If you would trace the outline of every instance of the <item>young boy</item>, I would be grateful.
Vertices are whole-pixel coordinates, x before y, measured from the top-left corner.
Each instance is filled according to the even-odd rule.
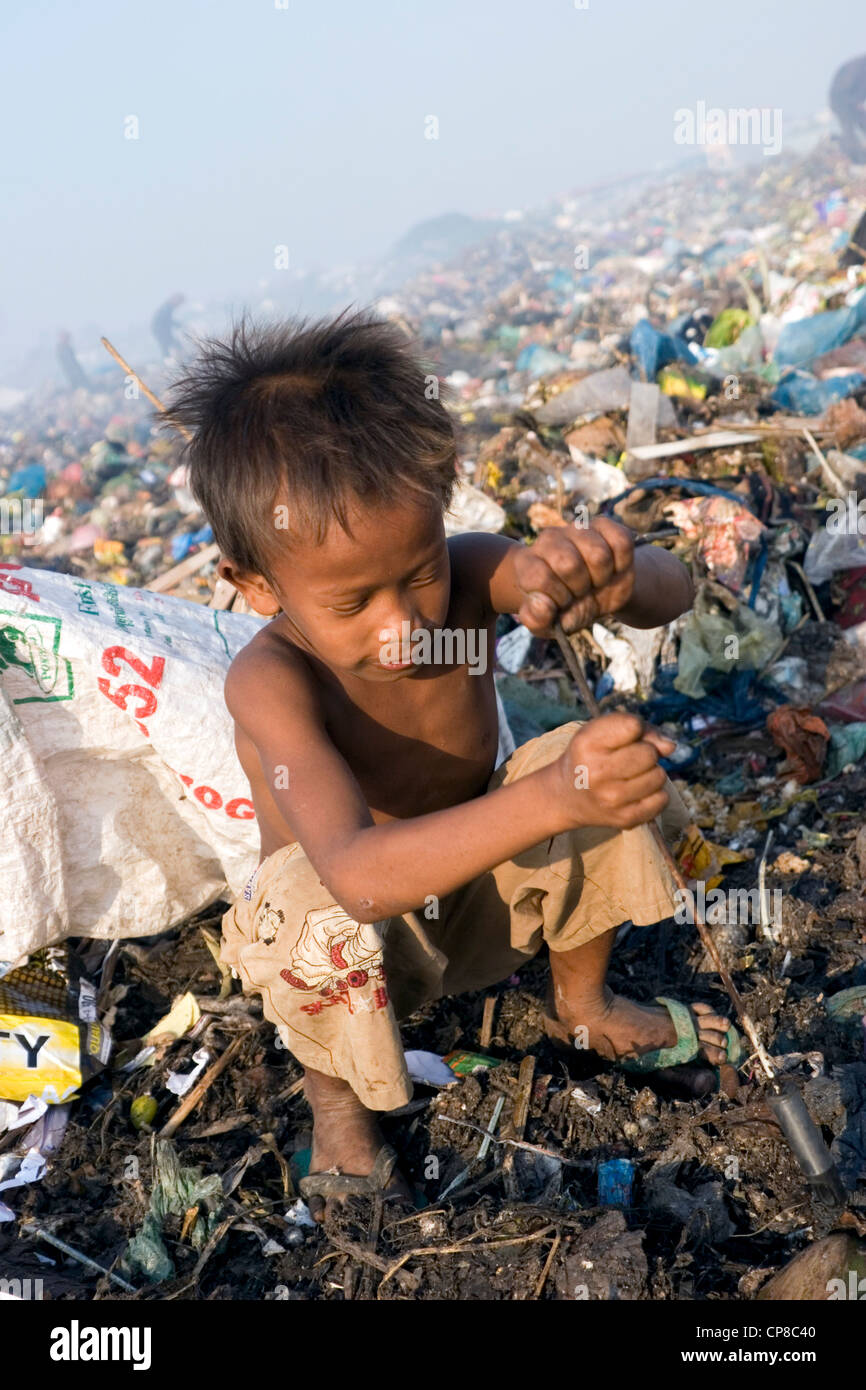
[[[569,633],[613,613],[637,628],[665,624],[691,606],[691,581],[682,563],[658,548],[634,549],[628,530],[609,520],[543,531],[531,547],[489,533],[445,537],[443,519],[456,480],[453,426],[399,329],[361,312],[316,324],[235,330],[230,341],[210,343],[174,392],[169,418],[191,430],[190,483],[222,549],[219,570],[269,622],[234,659],[224,691],[261,832],[261,862],[223,924],[223,957],[263,999],[264,1011],[302,1066],[314,1120],[311,1175],[302,1189],[318,1219],[348,1192],[408,1192],[375,1118],[412,1098],[397,1021],[440,996],[497,984],[548,944],[551,966],[549,1030],[614,1060],[638,1057],[678,1041],[671,1012],[613,996],[604,979],[617,928],[627,921],[646,926],[673,914],[675,904],[659,851],[645,825],[668,807],[670,787],[657,759],[673,746],[630,714],[611,714],[582,725],[574,722],[527,743],[494,770],[498,732],[492,656],[497,615],[513,614],[537,635],[550,635],[557,617]],[[696,1047],[711,1064],[724,1061],[727,1021],[699,1003],[689,1016]]]

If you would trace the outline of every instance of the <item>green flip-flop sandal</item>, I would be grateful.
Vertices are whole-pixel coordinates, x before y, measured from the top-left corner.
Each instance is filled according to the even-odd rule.
[[[677,1034],[677,1042],[673,1046],[654,1049],[635,1059],[628,1060],[624,1059],[616,1063],[619,1068],[630,1073],[645,1074],[687,1064],[698,1059],[701,1049],[693,1015],[690,1008],[679,1001],[665,996],[657,996],[655,1001],[665,1007],[671,1018]],[[726,1061],[735,1067],[743,1060],[744,1053],[742,1041],[733,1025],[726,1034]]]

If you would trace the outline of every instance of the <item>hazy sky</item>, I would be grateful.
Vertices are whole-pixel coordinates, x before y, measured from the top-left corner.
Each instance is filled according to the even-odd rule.
[[[672,141],[673,111],[702,99],[710,105],[780,107],[789,121],[823,108],[832,73],[843,60],[866,50],[864,0],[591,0],[583,10],[572,0],[106,0],[3,0],[0,4],[0,104],[2,115],[0,286],[0,363],[6,364],[65,326],[80,334],[116,333],[149,319],[158,302],[177,289],[196,300],[249,292],[274,276],[274,246],[287,245],[293,267],[337,265],[384,252],[413,222],[444,212],[498,213],[598,179],[671,163],[683,153]],[[438,117],[439,139],[425,139],[425,117]],[[137,117],[139,139],[126,139],[127,117]]]

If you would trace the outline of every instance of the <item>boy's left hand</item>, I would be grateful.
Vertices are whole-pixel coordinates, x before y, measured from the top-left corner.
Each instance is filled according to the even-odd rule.
[[[588,527],[564,526],[544,529],[531,547],[522,548],[515,553],[513,576],[524,598],[515,617],[536,636],[553,636],[553,624],[558,619],[567,634],[589,627],[602,616],[615,613],[631,600],[635,585],[634,545],[631,533],[623,525],[602,516],[592,521]]]

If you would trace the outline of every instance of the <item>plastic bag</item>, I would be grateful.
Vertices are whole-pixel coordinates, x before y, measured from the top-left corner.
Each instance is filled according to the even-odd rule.
[[[791,765],[791,773],[799,783],[804,784],[818,780],[826,757],[830,733],[824,721],[807,706],[784,705],[773,711],[767,718],[767,729],[774,741],[787,755]]]
[[[760,618],[744,604],[740,603],[721,585],[708,582],[698,591],[692,611],[687,617],[681,632],[678,671],[673,683],[676,691],[697,700],[709,693],[704,674],[711,670],[727,676],[735,670],[757,670],[763,668],[781,647],[784,639],[778,626]]]
[[[577,493],[579,499],[588,502],[601,502],[605,500],[620,497],[630,484],[622,470],[584,453],[571,445],[569,449],[572,462],[563,469],[562,480],[564,486]]]
[[[824,526],[814,532],[807,548],[803,565],[805,575],[813,585],[822,584],[840,570],[860,568],[866,565],[866,534],[848,530],[831,531]]]
[[[848,307],[816,314],[784,324],[777,343],[774,358],[781,365],[796,366],[807,365],[817,357],[845,344],[866,324],[866,292],[854,304]]]
[[[454,489],[450,506],[444,517],[444,524],[446,535],[452,535],[466,532],[481,531],[493,533],[499,532],[505,523],[505,512],[498,502],[479,489],[461,479]]]
[[[831,778],[842,772],[845,767],[859,762],[866,753],[866,721],[833,727],[830,732],[830,746],[824,775]]]
[[[748,371],[761,372],[762,376],[766,374],[763,369],[765,344],[761,327],[751,323],[730,346],[715,348],[708,348],[701,366],[714,377],[736,375]]]
[[[647,318],[642,318],[635,326],[631,333],[629,346],[648,382],[655,381],[658,371],[671,362],[680,361],[691,363],[695,362],[696,356],[692,350],[692,345],[687,341],[656,329]]]
[[[124,1258],[125,1267],[131,1271],[139,1271],[156,1284],[174,1275],[174,1265],[163,1241],[163,1226],[167,1216],[185,1217],[191,1208],[203,1207],[189,1229],[188,1238],[194,1249],[201,1249],[215,1228],[223,1195],[221,1178],[215,1173],[202,1178],[200,1167],[182,1167],[177,1153],[170,1141],[165,1140],[156,1143],[156,1176],[149,1208],[138,1234],[129,1241]]]
[[[784,410],[803,415],[820,415],[832,404],[851,395],[866,383],[866,376],[860,373],[852,373],[843,377],[835,377],[819,380],[809,372],[800,370],[784,375],[771,394],[770,399]]]

